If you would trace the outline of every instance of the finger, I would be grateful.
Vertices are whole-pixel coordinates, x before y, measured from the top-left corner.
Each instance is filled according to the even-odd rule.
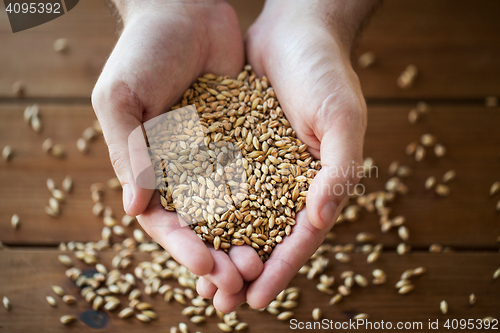
[[[322,242],[327,232],[327,229],[320,230],[311,225],[307,218],[307,212],[304,210],[296,214],[297,224],[295,225],[291,234],[283,239],[282,243],[278,244],[265,264],[262,272],[258,278],[250,284],[246,296],[248,304],[255,309],[260,309],[266,307],[282,290],[286,288],[297,272],[316,250]]]
[[[234,294],[228,294],[223,291],[219,289],[215,294],[213,300],[213,304],[216,309],[224,313],[229,313],[233,311],[236,307],[245,301],[247,291],[248,287],[248,282],[243,287],[238,293]]]
[[[138,187],[135,181],[131,163],[131,154],[137,158],[133,161],[148,161],[147,149],[141,128],[142,106],[139,100],[127,87],[124,83],[103,77],[97,84],[92,95],[92,104],[101,125],[108,148],[111,161],[116,174],[123,188],[123,204],[127,215],[136,216],[146,209],[154,190]],[[154,181],[154,174],[151,169],[147,175]]]
[[[229,258],[227,254],[222,251],[209,248],[209,250],[212,255],[214,264],[212,270],[209,274],[205,274],[204,277],[209,281],[215,285],[218,289],[223,291],[228,294],[235,294],[239,292],[243,286],[243,280],[241,276],[236,268]]]
[[[309,221],[317,228],[324,228],[331,227],[338,216],[343,205],[349,196],[357,190],[356,186],[364,171],[362,164],[363,143],[366,123],[364,102],[341,111],[337,109],[327,110],[334,107],[333,104],[339,104],[334,98],[326,100],[323,106],[326,110],[319,111],[321,116],[329,126],[323,125],[318,126],[318,132],[322,132],[320,151],[322,168],[315,177],[308,191],[306,202],[308,209]]]
[[[217,287],[202,276],[198,279],[197,283],[196,288],[198,294],[204,298],[209,299],[213,298],[217,291]]]
[[[206,246],[196,234],[188,227],[181,226],[178,215],[175,213],[165,211],[161,205],[159,199],[159,193],[157,192],[151,201],[151,203],[145,212],[138,216],[138,221],[147,233],[161,245],[176,261],[185,266],[193,273],[200,276],[212,272],[214,265],[214,261],[210,252]]]
[[[252,281],[256,279],[261,273],[264,266],[258,254],[254,249],[249,246],[244,245],[242,246],[232,246],[229,251],[229,257],[240,274],[244,281]]]

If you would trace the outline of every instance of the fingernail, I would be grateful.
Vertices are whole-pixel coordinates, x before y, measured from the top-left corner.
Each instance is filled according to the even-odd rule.
[[[337,206],[333,201],[330,201],[326,202],[321,210],[321,217],[323,224],[325,228],[331,225],[337,208]]]
[[[123,202],[124,210],[127,211],[133,199],[133,193],[130,185],[129,184],[125,184],[123,187]]]

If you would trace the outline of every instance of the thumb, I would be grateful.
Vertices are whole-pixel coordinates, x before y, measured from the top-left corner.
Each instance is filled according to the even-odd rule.
[[[104,82],[100,79],[95,88],[92,95],[92,104],[101,125],[106,142],[108,146],[110,158],[115,172],[123,188],[123,203],[125,212],[131,216],[136,216],[142,213],[148,206],[154,191],[154,172],[147,151],[147,147],[141,122],[143,110],[140,100],[123,82]]]
[[[320,153],[322,168],[315,177],[309,189],[306,201],[308,217],[312,225],[319,229],[332,227],[345,203],[355,190],[356,184],[363,175],[362,156],[364,129],[363,113],[359,111],[359,115],[345,114],[342,110],[343,114],[335,119],[336,126],[330,126],[321,139]]]

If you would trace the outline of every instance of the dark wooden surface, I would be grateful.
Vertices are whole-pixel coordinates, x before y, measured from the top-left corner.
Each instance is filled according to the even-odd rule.
[[[406,119],[409,106],[369,106],[369,123],[365,143],[365,155],[373,158],[378,168],[378,176],[373,172],[372,177],[364,181],[367,192],[382,190],[386,181],[390,178],[386,169],[394,159],[413,168],[414,176],[404,180],[410,188],[409,194],[398,198],[391,206],[394,211],[393,216],[404,215],[411,233],[409,244],[418,249],[428,248],[430,244],[438,243],[460,249],[497,249],[496,237],[500,234],[499,214],[495,212],[495,203],[500,198],[490,198],[488,194],[490,185],[499,178],[500,158],[500,132],[496,130],[500,121],[498,109],[458,105],[454,106],[433,106],[429,114],[422,118],[418,124],[411,126]],[[95,182],[105,182],[114,175],[103,139],[99,139],[92,143],[89,154],[83,156],[76,148],[76,142],[85,128],[91,125],[95,118],[90,106],[70,105],[40,105],[44,128],[41,134],[34,133],[24,122],[22,116],[23,106],[2,106],[0,110],[4,121],[0,122],[0,146],[11,145],[15,153],[12,161],[0,163],[0,216],[2,241],[10,245],[54,245],[72,240],[79,241],[93,241],[102,227],[101,220],[91,214],[90,185]],[[341,224],[335,228],[339,243],[354,242],[356,233],[363,231],[373,232],[388,248],[394,248],[400,241],[394,231],[387,234],[381,234],[377,214],[363,212],[358,222]],[[46,188],[46,179],[51,177],[59,184],[68,173],[74,178],[75,187],[62,208],[62,215],[57,219],[42,213],[51,195]],[[420,138],[423,133],[432,133],[449,149],[446,157],[439,159],[429,153],[429,157],[420,163],[404,153],[407,144]],[[449,169],[457,170],[457,179],[450,183],[451,195],[446,199],[424,189],[425,179],[432,175],[439,179]],[[45,154],[40,147],[46,137],[65,144],[67,157],[61,160]],[[119,219],[123,214],[120,191],[106,190],[105,203],[113,208]],[[13,213],[19,213],[21,220],[20,230],[13,230],[8,222]]]
[[[469,1],[465,0],[416,1],[406,0],[387,0],[372,19],[359,43],[356,55],[372,50],[377,56],[377,65],[367,70],[358,70],[365,96],[370,99],[408,98],[457,99],[483,99],[486,95],[498,94],[500,90],[500,66],[498,62],[500,55],[500,23],[496,14],[500,11],[500,2],[492,0]],[[26,97],[69,97],[88,98],[101,69],[117,38],[118,29],[115,23],[114,10],[101,0],[88,0],[80,2],[77,9],[57,19],[34,29],[12,34],[6,13],[0,13],[0,39],[5,47],[0,53],[2,72],[0,79],[0,98],[12,97],[12,84],[19,79],[26,83]],[[244,32],[258,14],[264,1],[234,1],[230,1],[238,11],[241,25]],[[419,76],[413,89],[401,90],[396,85],[396,78],[410,62],[419,68]],[[70,50],[67,54],[58,54],[53,51],[53,42],[60,37],[68,37]]]
[[[365,156],[374,158],[379,176],[363,180],[368,192],[381,190],[388,178],[387,169],[391,161],[396,160],[413,168],[413,176],[404,180],[411,192],[391,203],[391,216],[404,215],[411,235],[408,243],[414,251],[402,257],[394,252],[400,241],[395,231],[385,234],[381,233],[377,216],[363,211],[358,221],[335,226],[333,244],[354,243],[357,232],[370,231],[384,247],[380,260],[373,265],[366,265],[366,255],[355,254],[351,263],[341,264],[332,258],[327,273],[336,276],[338,285],[341,271],[350,270],[369,276],[374,268],[384,269],[389,277],[386,285],[355,289],[350,297],[333,307],[328,305],[329,297],[316,291],[316,281],[309,281],[299,274],[290,285],[302,288],[300,306],[295,311],[297,320],[312,320],[311,309],[320,306],[326,318],[342,322],[361,312],[369,313],[371,321],[422,321],[426,332],[428,320],[440,319],[441,327],[446,319],[479,319],[488,316],[500,316],[500,282],[492,279],[493,273],[500,265],[499,242],[500,214],[494,210],[499,197],[490,198],[488,194],[491,184],[500,178],[500,108],[484,108],[484,97],[490,95],[500,96],[500,22],[498,18],[500,2],[493,0],[468,1],[464,0],[387,0],[368,25],[355,52],[356,57],[366,51],[374,51],[378,62],[370,69],[356,68],[369,106],[369,121],[365,145]],[[76,141],[95,118],[90,105],[90,93],[102,67],[118,36],[119,29],[113,10],[102,0],[85,0],[63,17],[33,29],[12,35],[5,12],[0,14],[0,149],[9,144],[15,150],[11,162],[0,161],[0,241],[9,245],[10,250],[0,250],[0,298],[8,295],[13,305],[11,313],[0,307],[0,332],[31,332],[92,331],[80,321],[75,326],[65,327],[58,322],[60,315],[80,313],[90,308],[80,297],[76,306],[66,306],[58,299],[58,308],[50,308],[43,298],[51,293],[50,284],[59,284],[76,296],[78,290],[64,275],[64,268],[57,261],[56,244],[69,241],[97,241],[100,237],[102,221],[91,214],[90,183],[106,181],[114,176],[102,137],[91,144],[89,155],[82,155],[76,148]],[[121,321],[112,313],[105,332],[136,331],[166,332],[170,326],[189,321],[180,314],[180,304],[166,304],[157,296],[151,300],[162,319],[146,325],[135,320]],[[448,150],[448,155],[440,160],[432,156],[418,163],[403,153],[407,144],[418,139],[423,133],[433,133]],[[44,181],[50,176],[59,184],[67,174],[74,178],[75,186],[56,220],[42,212],[50,197]],[[243,305],[238,311],[241,319],[251,323],[250,332],[290,331],[288,324],[280,322],[269,314],[258,314]],[[457,170],[457,179],[450,183],[451,195],[444,199],[424,189],[424,180],[431,175],[439,178],[449,169]],[[403,270],[424,265],[429,272],[415,280],[416,290],[407,296],[398,295],[394,286]],[[245,31],[258,14],[264,1],[231,1],[240,16],[241,29]],[[39,101],[44,129],[37,135],[23,121],[22,113],[25,107],[35,101]],[[396,87],[396,77],[411,62],[421,71],[414,87],[406,91]],[[41,149],[42,140],[49,137],[66,146],[67,158],[59,160],[44,154]],[[418,100],[428,100],[432,110],[414,126],[408,125],[407,114]],[[104,200],[120,219],[123,214],[120,191],[107,190]],[[53,51],[53,42],[60,37],[68,37],[70,48],[68,54],[59,54]],[[12,83],[22,79],[26,85],[26,100],[13,98]],[[191,331],[216,332],[216,317],[200,327],[190,324]],[[434,243],[452,247],[456,252],[433,254],[426,251]],[[19,230],[12,230],[9,219],[16,212],[22,220]],[[450,308],[448,316],[439,313],[439,301],[448,300]],[[477,305],[469,306],[466,299],[472,291],[478,298]],[[102,261],[108,265],[114,253],[110,251],[101,254]],[[142,253],[135,255],[134,263],[148,259],[149,255]],[[133,224],[128,233],[139,226]]]
[[[356,254],[350,264],[331,264],[326,273],[336,277],[338,286],[340,273],[347,269],[369,277],[374,268],[384,269],[388,277],[386,284],[378,286],[370,284],[367,288],[354,287],[350,295],[334,306],[328,304],[330,297],[315,290],[315,283],[308,280],[302,275],[297,275],[289,286],[301,287],[299,306],[293,310],[298,321],[312,321],[311,309],[318,307],[323,310],[323,317],[338,322],[347,321],[355,315],[361,313],[368,313],[372,322],[379,321],[392,322],[394,326],[399,322],[422,322],[425,332],[429,321],[439,319],[441,331],[446,319],[481,319],[485,317],[498,315],[499,281],[492,281],[492,273],[498,265],[498,253],[473,253],[435,254],[415,253],[402,257],[391,252],[383,255],[375,265],[365,265],[365,255]],[[11,267],[0,275],[2,293],[9,295],[12,305],[11,312],[0,311],[0,331],[11,332],[32,332],[35,326],[38,332],[89,332],[101,330],[91,330],[80,321],[66,328],[58,322],[58,318],[67,314],[79,315],[91,308],[79,295],[78,288],[64,276],[65,267],[57,261],[58,252],[47,250],[17,250],[0,252],[0,267]],[[207,323],[197,326],[189,322],[187,317],[180,314],[183,307],[173,301],[167,305],[160,295],[153,297],[143,296],[142,300],[152,303],[155,311],[161,315],[160,319],[149,324],[144,324],[133,318],[126,321],[117,318],[117,311],[108,314],[109,321],[105,332],[125,331],[130,332],[164,332],[181,322],[187,322],[192,332],[220,332],[215,325],[221,320],[216,317],[210,318]],[[260,314],[243,305],[237,311],[240,320],[250,323],[249,332],[289,331],[289,323],[279,321],[269,313]],[[419,267],[424,265],[428,272],[414,280],[415,290],[408,295],[399,295],[394,287],[404,270]],[[68,294],[76,295],[78,301],[76,305],[65,305],[50,289],[53,284],[62,286]],[[100,254],[102,262],[109,267],[113,252],[105,252]],[[440,314],[439,305],[443,299],[449,303],[449,311],[447,315]],[[45,300],[46,295],[54,296],[58,304],[57,308],[50,307]],[[141,253],[135,255],[134,262],[151,259],[148,254]],[[473,306],[468,305],[469,293],[475,293],[478,302]],[[164,283],[177,286],[176,282],[165,279]],[[79,264],[80,269],[89,269],[87,265]],[[129,303],[122,297],[123,304]],[[362,328],[358,331],[372,331]]]

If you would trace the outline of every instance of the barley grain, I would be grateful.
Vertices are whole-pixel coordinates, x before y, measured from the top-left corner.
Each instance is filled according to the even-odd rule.
[[[448,186],[444,184],[437,184],[435,188],[436,193],[440,196],[445,197],[449,195],[450,194],[450,190]]]
[[[12,308],[12,306],[10,301],[5,295],[3,298],[3,304],[7,311],[10,311]]]
[[[442,179],[443,183],[447,183],[455,179],[456,177],[456,172],[453,170],[449,170],[444,174]]]
[[[474,293],[471,293],[469,296],[469,303],[470,305],[474,305],[476,302],[476,297]]]
[[[352,318],[355,320],[365,320],[369,318],[369,315],[365,313],[361,313],[356,315]]]
[[[358,64],[360,67],[365,69],[373,66],[376,61],[376,57],[374,53],[369,51],[360,55],[358,59]]]
[[[411,292],[414,288],[415,287],[411,284],[408,284],[404,286],[399,289],[398,292],[400,294],[407,294]]]
[[[119,312],[118,317],[122,319],[130,318],[133,315],[134,311],[132,308],[126,307],[128,308],[125,308]]]
[[[57,305],[56,300],[51,296],[46,296],[46,299],[47,303],[53,307],[56,307]]]
[[[437,143],[434,147],[434,152],[437,158],[438,157],[442,157],[446,155],[446,151],[447,151],[445,146],[441,144]]]
[[[18,215],[19,214],[14,214],[11,218],[11,225],[13,229],[18,229],[20,225],[20,219]]]
[[[442,301],[441,301],[440,305],[440,309],[443,314],[447,314],[448,310],[448,303],[444,300]]]
[[[2,158],[6,161],[8,161],[12,158],[13,154],[12,148],[8,145],[4,147],[2,151]]]
[[[500,268],[498,268],[494,273],[493,275],[493,279],[497,279],[500,278]]]
[[[500,192],[500,181],[497,181],[493,183],[490,188],[490,196],[494,196],[496,194]]]
[[[314,308],[312,312],[312,316],[314,320],[318,321],[322,319],[322,312],[320,308]]]
[[[55,41],[53,47],[55,51],[59,53],[63,53],[67,51],[68,49],[68,40],[65,38],[60,38],[56,40]]]
[[[61,317],[60,318],[60,322],[65,325],[68,325],[76,321],[78,319],[75,316],[71,315],[65,315]]]

